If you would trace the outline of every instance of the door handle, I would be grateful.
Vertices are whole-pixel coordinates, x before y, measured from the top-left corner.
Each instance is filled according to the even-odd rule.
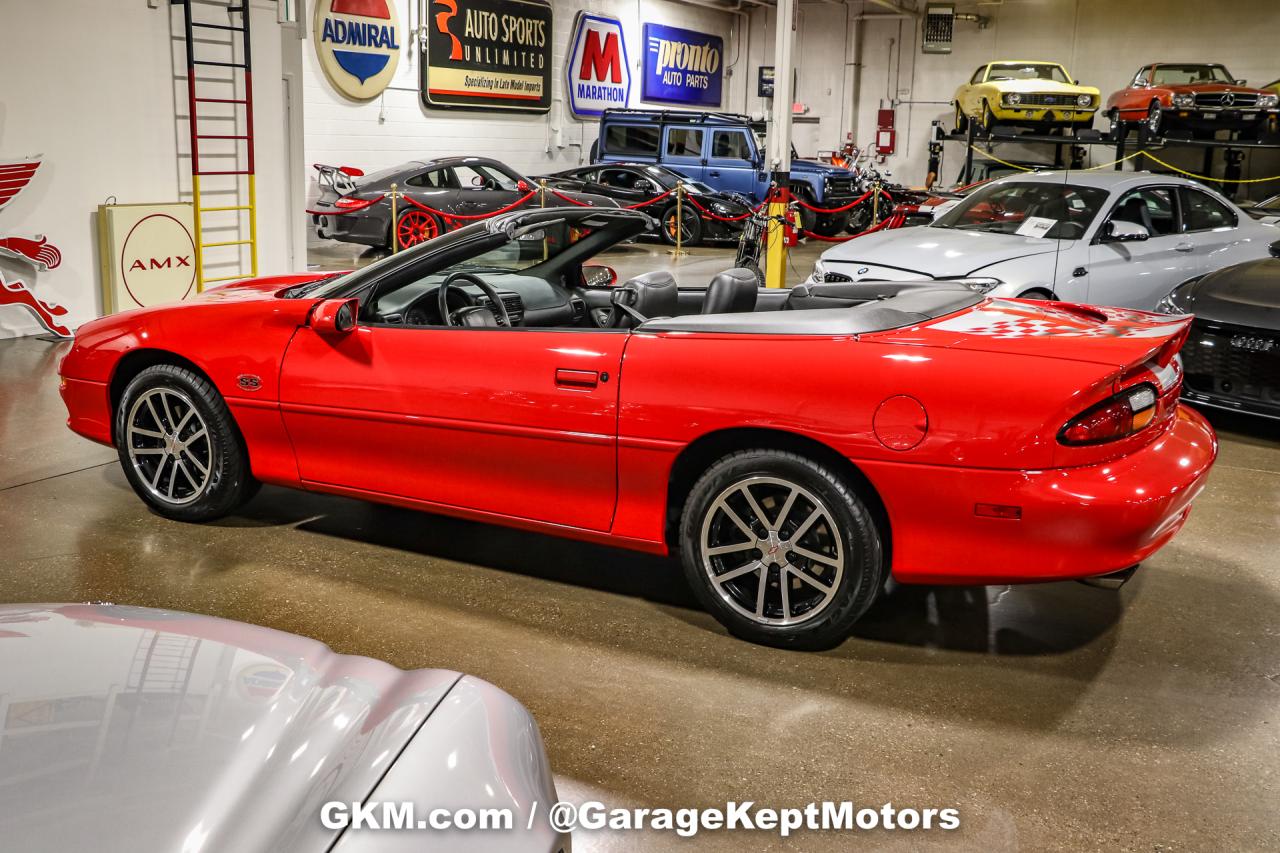
[[[1079,266],[1074,269],[1072,273],[1072,277],[1082,277],[1088,274],[1087,268],[1083,266]]]
[[[720,171],[715,170],[708,173],[710,177],[719,178],[721,175]]]
[[[598,372],[592,371],[558,368],[555,372],[555,382],[557,386],[579,389],[586,389],[598,387],[600,379]]]
[[[1175,245],[1175,250],[1179,252],[1188,253],[1194,251],[1194,244],[1187,242],[1183,242]]]

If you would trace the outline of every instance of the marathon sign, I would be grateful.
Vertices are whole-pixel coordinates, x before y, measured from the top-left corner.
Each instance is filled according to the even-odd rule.
[[[631,85],[631,70],[627,58],[624,33],[621,22],[616,18],[579,11],[573,29],[566,69],[566,88],[571,113],[577,118],[597,118],[608,108],[624,108],[628,105]]]
[[[656,24],[645,24],[642,99],[648,101],[718,107],[722,100],[723,66],[723,39],[710,34]]]
[[[426,36],[426,58],[421,64],[422,101],[428,108],[455,108],[546,113],[551,107],[551,58],[552,9],[547,3],[534,0],[431,0]]]

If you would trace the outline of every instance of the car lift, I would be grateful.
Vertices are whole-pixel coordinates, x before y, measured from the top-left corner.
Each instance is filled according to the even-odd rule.
[[[171,5],[183,7],[187,64],[188,110],[195,235],[197,292],[209,284],[258,276],[258,253],[249,0],[231,0],[230,4],[200,0],[171,0]],[[218,258],[215,266],[243,266],[242,246],[248,248],[250,271],[206,278],[207,249],[235,248],[234,258]],[[202,166],[201,141],[218,141],[233,150],[205,151],[203,156],[229,158],[231,168],[209,169]],[[196,20],[193,16],[193,5],[212,7],[226,12],[227,24]],[[197,44],[226,50],[225,61],[195,58]],[[197,76],[198,67],[224,68],[230,70],[230,79]],[[213,121],[231,122],[230,133],[213,134],[204,132]],[[234,232],[235,239],[204,242],[206,231]],[[204,195],[224,196],[237,203],[204,207]],[[207,89],[218,86],[230,88],[218,92],[229,97],[209,97],[207,91],[197,92],[198,81]],[[205,215],[231,213],[235,222],[219,219],[211,226],[206,224]],[[227,41],[216,41],[202,35],[206,33],[228,33]],[[248,236],[243,238],[241,214],[247,214]],[[247,200],[241,205],[241,177],[245,178]],[[201,182],[204,176],[217,179],[213,190]],[[239,109],[243,107],[243,133],[239,132]],[[243,159],[238,145],[246,143]]]
[[[961,184],[967,183],[972,179],[974,151],[982,144],[989,151],[997,144],[1011,143],[1053,145],[1055,152],[1053,169],[1084,169],[1084,162],[1089,146],[1114,146],[1115,156],[1114,169],[1120,171],[1125,162],[1141,152],[1180,147],[1202,148],[1205,153],[1201,175],[1212,175],[1216,151],[1224,151],[1224,175],[1215,181],[1229,198],[1233,198],[1242,174],[1242,166],[1247,152],[1255,150],[1280,151],[1280,141],[1258,142],[1233,139],[1196,139],[1173,135],[1156,138],[1150,137],[1145,124],[1138,124],[1134,150],[1126,154],[1130,132],[1119,138],[1091,129],[1082,130],[1073,136],[1019,132],[1013,127],[997,127],[989,136],[971,120],[966,134],[953,133],[943,136],[944,141],[967,142],[964,168],[961,174]]]

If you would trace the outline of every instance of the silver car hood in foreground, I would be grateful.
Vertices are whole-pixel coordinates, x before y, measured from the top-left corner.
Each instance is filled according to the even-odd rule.
[[[1059,241],[1033,237],[924,226],[879,231],[833,246],[822,253],[821,260],[829,270],[848,275],[854,280],[916,280],[921,274],[933,278],[953,278],[980,274],[983,269],[994,264],[1029,256],[1057,252]]]
[[[354,851],[394,849],[452,850],[463,840],[470,849],[558,851],[564,843],[541,822],[532,833],[485,833],[465,837],[423,832],[345,832],[323,828],[319,810],[326,801],[414,800],[421,811],[446,805],[513,809],[518,827],[533,800],[540,800],[543,815],[556,796],[535,722],[517,701],[482,681],[443,670],[403,671],[381,661],[335,654],[321,643],[285,633],[205,616],[142,608],[78,604],[0,606],[0,838],[19,839],[23,851],[282,851]]]

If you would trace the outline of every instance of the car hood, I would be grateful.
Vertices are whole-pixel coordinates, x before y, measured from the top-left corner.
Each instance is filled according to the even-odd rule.
[[[1268,94],[1267,90],[1227,83],[1198,83],[1194,84],[1156,84],[1155,88],[1163,89],[1178,94],[1188,93],[1193,94],[1219,93],[1254,94]]]
[[[1188,309],[1201,319],[1228,324],[1280,332],[1280,259],[1263,259],[1226,268],[1207,275],[1196,284]]]
[[[317,816],[324,801],[362,801],[462,676],[444,670],[403,671],[377,660],[335,654],[319,642],[264,628],[198,615],[109,604],[0,606],[0,708],[6,709],[0,720],[0,836],[19,839],[24,851],[252,850],[307,851],[328,849],[338,832],[324,829]]]
[[[882,231],[862,236],[827,249],[820,258],[830,269],[847,275],[854,280],[904,280],[921,277],[948,278],[979,274],[986,268],[999,263],[1031,256],[1056,252],[1058,241],[1012,235],[987,233],[926,226]]]
[[[1051,80],[1037,79],[1033,80],[1018,80],[988,81],[986,85],[995,85],[1003,92],[1061,94],[1100,94],[1100,90],[1094,87],[1063,83]]]
[[[850,170],[814,161],[804,160],[792,160],[790,172],[814,175],[829,178],[857,178],[856,174]]]

